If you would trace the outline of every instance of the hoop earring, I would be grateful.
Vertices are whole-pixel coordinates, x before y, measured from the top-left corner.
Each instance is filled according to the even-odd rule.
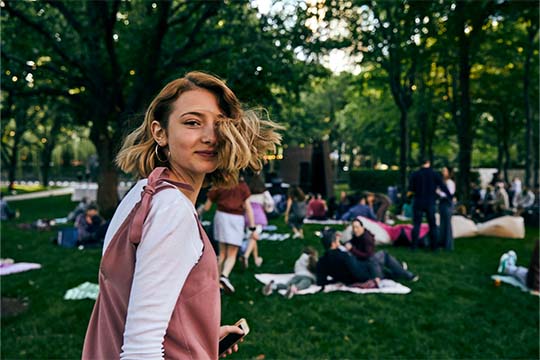
[[[159,146],[160,148],[159,144],[156,144],[155,149],[155,155],[158,160],[159,161],[163,163],[165,163],[169,160],[162,160],[159,155]]]

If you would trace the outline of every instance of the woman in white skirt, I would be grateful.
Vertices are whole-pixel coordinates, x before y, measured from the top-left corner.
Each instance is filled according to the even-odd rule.
[[[214,237],[219,243],[219,268],[221,272],[220,283],[225,292],[230,293],[235,291],[234,287],[230,281],[229,276],[235,264],[239,248],[241,247],[244,237],[244,214],[247,214],[250,233],[250,237],[257,237],[252,208],[249,199],[251,193],[248,186],[244,181],[240,181],[237,185],[231,188],[212,188],[207,195],[207,200],[200,212],[208,211],[214,202],[218,205],[214,218],[213,228],[214,232]]]

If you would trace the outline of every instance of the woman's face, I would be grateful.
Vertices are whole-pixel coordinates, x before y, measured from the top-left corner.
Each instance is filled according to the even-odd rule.
[[[157,121],[153,121],[152,128],[154,137],[161,147],[167,146],[170,152],[169,161],[172,172],[182,180],[194,184],[203,181],[205,175],[214,171],[218,167],[216,123],[225,116],[219,107],[217,97],[206,89],[196,89],[181,94],[173,104],[173,109],[169,117],[168,128],[165,134]]]
[[[355,222],[352,222],[352,230],[354,235],[356,236],[360,236],[364,233],[364,229],[362,225],[357,221],[353,221]]]
[[[442,175],[444,178],[448,178],[449,177],[449,173],[448,168],[444,167],[442,169]]]

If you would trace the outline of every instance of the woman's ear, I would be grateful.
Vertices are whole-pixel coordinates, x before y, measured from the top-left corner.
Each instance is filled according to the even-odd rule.
[[[152,135],[154,139],[159,145],[160,147],[164,147],[168,145],[167,135],[165,130],[158,121],[154,120],[151,124],[151,129]]]

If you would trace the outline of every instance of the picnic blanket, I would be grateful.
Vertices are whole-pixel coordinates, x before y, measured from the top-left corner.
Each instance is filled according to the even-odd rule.
[[[97,299],[99,288],[98,284],[87,282],[85,282],[72,289],[67,290],[64,296],[64,300],[79,300],[88,298],[93,300]]]
[[[290,238],[292,236],[288,233],[274,233],[262,232],[259,236],[259,240],[279,241],[283,241]]]
[[[323,292],[326,293],[337,291],[345,291],[360,294],[378,293],[393,294],[407,294],[411,292],[411,289],[399,283],[389,279],[383,279],[380,283],[380,287],[375,289],[363,289],[352,287],[350,287],[340,283],[326,285]],[[260,282],[266,285],[268,283],[272,280],[276,283],[285,283],[291,279],[295,273],[277,274],[264,273],[262,274],[255,274],[255,278]],[[312,285],[308,288],[300,291],[295,295],[304,295],[317,293],[321,291],[321,287],[317,285]],[[279,290],[280,295],[285,295],[286,290]]]
[[[530,291],[530,289],[519,281],[515,277],[507,275],[500,275],[496,274],[498,275],[493,275],[492,274],[491,279],[500,281],[511,285],[517,287],[523,291]]]
[[[35,263],[31,263],[22,262],[18,263],[1,263],[0,266],[0,276],[16,273],[23,272],[35,269],[39,269],[42,267],[41,264]]]
[[[340,225],[347,224],[350,222],[348,221],[332,219],[321,220],[309,219],[305,218],[303,221],[304,224],[311,224],[330,225]]]

